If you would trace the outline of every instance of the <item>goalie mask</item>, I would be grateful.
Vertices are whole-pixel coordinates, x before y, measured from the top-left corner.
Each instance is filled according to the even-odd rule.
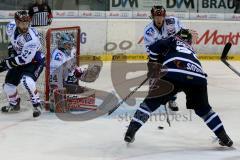
[[[31,21],[30,17],[27,12],[28,11],[22,10],[21,11],[17,11],[14,16],[14,17],[16,24],[16,25],[18,29],[21,33],[25,33],[27,32],[30,25],[30,21]]]
[[[71,51],[73,48],[74,41],[73,36],[67,33],[61,33],[59,39],[58,44],[58,48],[63,51],[70,55],[71,53]]]
[[[185,41],[190,44],[192,43],[192,35],[188,29],[184,29],[182,28],[176,35],[178,36]]]

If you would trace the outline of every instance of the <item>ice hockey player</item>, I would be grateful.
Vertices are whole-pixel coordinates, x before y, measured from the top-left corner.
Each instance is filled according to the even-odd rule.
[[[151,22],[145,27],[144,32],[144,42],[145,50],[148,54],[149,55],[150,53],[149,46],[154,43],[158,40],[163,39],[165,39],[173,35],[179,31],[183,27],[181,23],[178,18],[171,16],[166,16],[166,11],[164,7],[162,6],[153,6],[151,10],[151,18],[153,21]],[[179,110],[176,102],[175,102],[177,97],[176,95],[172,95],[174,96],[169,100],[168,105],[169,108],[173,111],[177,111]],[[161,61],[159,58],[159,62],[161,63]],[[150,81],[150,83],[154,83],[152,82]]]
[[[73,36],[68,33],[59,33],[57,37],[58,38],[57,43],[58,45],[56,49],[54,49],[51,55],[50,70],[50,83],[52,84],[54,83],[54,79],[57,83],[56,84],[58,87],[59,80],[55,80],[60,77],[53,73],[55,73],[56,69],[57,71],[60,66],[61,68],[63,64],[67,62],[69,64],[65,68],[67,67],[67,72],[64,78],[63,78],[63,74],[61,77],[62,78],[64,79],[64,83],[67,83],[72,84],[77,83],[77,79],[74,74],[74,72],[79,72],[79,76],[80,75],[84,72],[80,69],[82,68],[76,68],[76,58],[74,58],[76,55],[76,49],[74,45],[74,40]]]
[[[58,46],[53,52],[51,56],[50,69],[50,74],[53,78],[54,80],[54,71],[58,69],[60,67],[65,64],[68,71],[67,75],[63,75],[64,80],[63,84],[78,84],[78,80],[80,80],[86,82],[92,82],[96,80],[99,75],[101,67],[101,66],[95,64],[91,64],[87,67],[88,66],[81,67],[77,66],[75,57],[76,55],[76,49],[73,43],[74,39],[72,35],[68,33],[60,33],[60,38],[58,42]]]
[[[33,106],[33,117],[38,117],[41,113],[41,105],[39,95],[36,88],[36,82],[42,71],[44,67],[44,60],[45,62],[44,54],[40,51],[41,45],[38,35],[38,33],[34,28],[30,27],[30,19],[27,11],[17,11],[14,17],[16,21],[10,22],[7,26],[7,34],[11,42],[8,48],[9,57],[0,61],[0,72],[8,70],[3,87],[3,89],[6,94],[8,98],[9,105],[5,106],[1,108],[2,112],[15,112],[20,110],[20,98],[17,91],[17,86],[21,83],[26,89],[30,96],[31,102]]]
[[[216,112],[214,112],[208,101],[206,73],[202,70],[201,64],[195,55],[195,52],[191,45],[192,41],[192,36],[187,29],[181,29],[176,35],[167,39],[163,40],[159,40],[154,44],[149,46],[150,54],[149,56],[150,58],[148,63],[149,71],[148,75],[151,77],[159,77],[161,66],[156,62],[159,56],[162,60],[163,67],[167,67],[167,73],[160,79],[171,83],[173,86],[173,90],[165,95],[160,95],[156,97],[149,97],[148,95],[140,105],[135,114],[129,126],[124,139],[125,141],[130,143],[134,141],[135,134],[139,129],[148,119],[151,113],[157,109],[161,104],[166,104],[172,96],[179,92],[183,91],[186,95],[186,105],[188,109],[193,109],[197,115],[203,119],[206,124],[214,133],[218,137],[220,145],[229,147],[233,145],[233,142],[226,133],[222,122]]]
[[[68,33],[59,33],[58,48],[54,49],[51,55],[50,70],[50,77],[51,95],[53,91],[53,89],[60,88],[66,88],[67,93],[75,94],[79,94],[89,90],[86,88],[78,85],[78,81],[80,80],[84,82],[93,82],[98,78],[101,68],[101,66],[96,64],[91,64],[79,67],[76,62],[76,49],[74,45],[74,36]]]

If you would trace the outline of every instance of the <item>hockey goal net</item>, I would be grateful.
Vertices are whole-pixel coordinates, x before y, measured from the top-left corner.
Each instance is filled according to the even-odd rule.
[[[51,62],[52,58],[56,58],[51,56],[53,55],[52,54],[55,49],[58,48],[58,44],[61,39],[60,38],[61,34],[64,33],[71,35],[73,44],[73,48],[76,50],[74,58],[74,59],[70,61],[77,64],[73,64],[79,67],[80,51],[80,28],[81,27],[77,26],[76,27],[72,27],[54,28],[49,28],[47,31],[43,30],[39,30],[40,38],[41,36],[41,42],[43,47],[41,52],[45,53],[46,61],[45,71],[39,79],[38,82],[38,89],[40,92],[45,103],[45,108],[48,110],[51,106],[53,102],[51,99],[53,98],[53,91],[51,88],[51,84],[49,80],[55,78],[50,76]],[[67,99],[65,96],[64,102],[65,101],[67,101],[71,108],[77,107],[73,105],[79,105],[81,101],[85,99],[80,98],[76,98],[75,101],[79,103],[79,104],[73,103],[74,99],[72,98]],[[93,102],[89,105],[91,109],[94,102],[95,101],[90,101]],[[68,94],[68,97],[72,97],[72,94]],[[65,70],[69,68],[67,68],[62,67],[64,71]],[[64,72],[60,70],[59,72]],[[89,98],[92,99],[92,97]]]
[[[45,100],[46,104],[49,102],[50,90],[50,82],[49,84],[50,76],[50,64],[53,57],[51,56],[54,50],[54,49],[58,48],[58,44],[60,40],[61,33],[66,33],[70,34],[73,38],[73,45],[76,49],[76,53],[75,55],[77,66],[79,66],[80,50],[80,27],[78,26],[74,27],[70,27],[56,28],[50,28],[46,31],[45,32],[41,32],[41,29],[39,32],[41,36],[41,40],[42,46],[44,46],[42,50],[45,54],[46,60],[46,64],[45,69],[44,78],[41,78],[41,82],[44,82],[44,85],[40,88],[42,92],[43,98]]]
[[[66,79],[64,72],[68,72],[70,70],[69,66],[80,66],[80,33],[81,31],[79,26],[75,26],[73,27],[51,28],[47,30],[39,30],[40,38],[43,47],[41,52],[45,53],[46,61],[45,71],[40,78],[37,83],[38,83],[39,90],[45,103],[45,107],[47,110],[51,107],[54,107],[56,112],[64,112],[68,110],[86,110],[84,109],[90,110],[95,109],[95,97],[93,93],[88,96],[82,96],[81,93],[84,89],[85,92],[87,89],[78,85],[70,86],[66,89],[60,79]],[[50,75],[51,69],[51,63],[52,59],[57,58],[52,56],[53,51],[58,48],[58,44],[60,43],[62,33],[66,33],[72,37],[72,42],[74,50],[74,57],[69,60],[60,67],[58,68],[57,72],[61,72],[63,74],[58,74],[57,78]],[[56,97],[59,93],[65,96],[59,95],[57,98],[62,97],[66,108],[62,108],[61,103],[58,105],[56,104]],[[52,86],[54,81],[60,86],[55,94]],[[69,90],[75,90],[73,92]],[[62,92],[67,91],[68,92]]]

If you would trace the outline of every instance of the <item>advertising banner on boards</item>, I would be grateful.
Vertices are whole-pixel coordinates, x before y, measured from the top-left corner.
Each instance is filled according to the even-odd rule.
[[[167,11],[184,12],[199,12],[224,13],[234,13],[235,7],[236,7],[234,1],[235,0],[157,0],[159,1],[151,0],[111,0],[110,3],[110,10],[125,11],[150,11],[151,7],[154,5],[161,5],[165,7]]]
[[[81,26],[80,45],[81,51],[81,55],[93,55],[100,56],[106,54],[114,55],[117,54],[146,54],[144,48],[143,33],[144,27],[152,20],[138,19],[56,19],[51,26],[53,28],[58,27],[77,26]],[[194,29],[198,32],[198,36],[197,43],[193,45],[198,54],[199,53],[207,55],[214,54],[220,54],[225,44],[230,41],[233,45],[230,51],[230,54],[236,54],[240,55],[240,51],[238,46],[240,45],[240,33],[239,28],[240,22],[236,21],[220,21],[198,20],[181,20],[186,28]],[[6,22],[0,22],[0,47],[1,55],[6,55],[7,51],[8,40],[5,32],[5,28]],[[38,30],[42,30],[39,27]]]

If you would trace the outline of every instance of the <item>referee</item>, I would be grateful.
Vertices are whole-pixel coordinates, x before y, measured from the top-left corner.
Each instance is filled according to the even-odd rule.
[[[43,0],[36,0],[35,5],[34,3],[31,7],[30,5],[29,12],[29,16],[30,16],[32,20],[31,22],[31,26],[35,27],[38,26],[45,26],[50,25],[52,21],[52,16],[53,18],[52,14],[51,9],[48,5],[48,4],[43,2]]]

